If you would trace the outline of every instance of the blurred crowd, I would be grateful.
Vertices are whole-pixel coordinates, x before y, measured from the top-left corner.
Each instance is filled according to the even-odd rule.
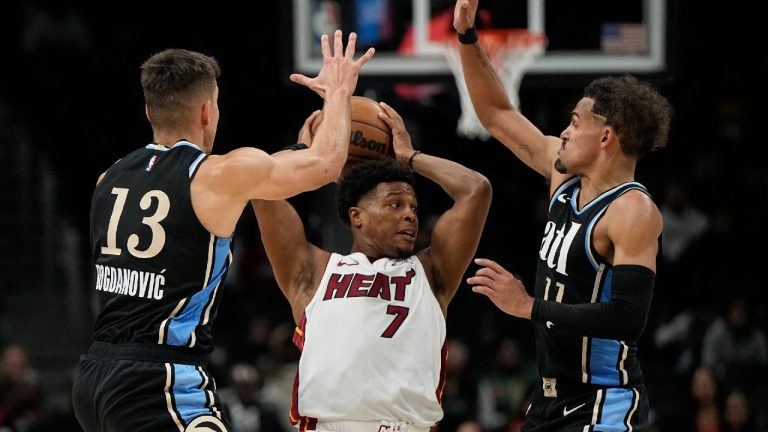
[[[667,154],[652,157],[638,171],[659,204],[666,224],[650,321],[639,344],[656,432],[768,432],[768,310],[761,294],[767,286],[759,276],[765,258],[763,224],[766,178],[760,160],[740,160],[732,154],[755,147],[753,96],[732,79],[725,85],[706,83],[704,92],[695,85],[717,73],[690,62],[678,66],[677,84],[666,86],[678,114]],[[149,52],[151,36],[132,27],[128,19],[97,19],[98,11],[56,2],[35,1],[9,6],[10,22],[1,21],[2,53],[13,76],[0,81],[0,138],[14,147],[32,146],[36,160],[48,160],[58,188],[53,206],[58,221],[66,221],[87,245],[87,214],[91,189],[99,173],[127,150],[144,143],[150,133],[142,114],[137,65]],[[237,432],[283,432],[292,430],[288,422],[290,397],[299,355],[291,340],[294,328],[289,307],[276,285],[261,245],[254,217],[246,212],[236,234],[235,263],[229,275],[215,328],[216,347],[210,365]],[[514,432],[520,429],[532,388],[538,384],[531,324],[505,316],[488,302],[461,288],[449,310],[447,379],[443,396],[444,419],[434,432]],[[456,105],[455,94],[451,104],[438,100],[400,109],[421,149],[465,161],[488,176],[494,185],[494,204],[479,253],[512,264],[524,277],[531,277],[546,189],[510,159],[497,143],[482,144],[488,150],[466,151],[476,145],[456,140],[441,111],[430,117],[425,110]],[[43,381],[28,347],[18,343],[11,328],[0,332],[0,432],[80,431],[71,409],[69,376],[53,387]],[[223,57],[222,107],[233,109],[222,115],[219,142],[245,141],[232,124],[252,121],[248,101],[237,101],[235,86],[260,94],[263,103],[272,104],[281,92],[296,97],[275,79],[262,83],[252,83],[252,63],[238,64],[238,46],[200,36],[185,45]],[[318,196],[295,199],[305,218],[310,238],[320,243],[339,242],[329,196],[325,191]],[[572,102],[541,88],[521,92],[521,101],[548,133],[558,134],[565,121],[560,112]],[[300,96],[290,111],[274,111],[283,117],[277,126],[259,133],[256,144],[272,151],[292,142],[302,117],[316,108]],[[82,245],[75,253],[82,255],[82,280],[87,280],[88,247]],[[430,214],[421,214],[422,242],[428,242]],[[694,94],[711,92],[711,101],[702,104],[693,100]],[[261,55],[278,57],[280,46],[268,46]],[[755,204],[740,206],[737,197],[759,197]],[[693,48],[682,59],[697,60],[695,53],[710,54]],[[214,19],[224,17],[224,12],[213,12]],[[243,38],[223,31],[223,37]]]

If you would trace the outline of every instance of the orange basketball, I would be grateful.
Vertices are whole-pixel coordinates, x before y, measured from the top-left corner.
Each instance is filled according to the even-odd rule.
[[[388,125],[378,117],[378,113],[381,109],[376,101],[366,97],[358,96],[351,96],[351,130],[348,157],[348,161],[353,163],[362,160],[395,157],[392,141],[392,132]]]

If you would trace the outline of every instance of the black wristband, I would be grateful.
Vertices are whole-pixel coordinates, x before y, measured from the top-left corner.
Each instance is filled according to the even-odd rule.
[[[411,170],[413,169],[413,161],[416,155],[423,153],[420,151],[416,150],[410,157],[408,160],[408,165]]]
[[[294,151],[297,150],[308,149],[309,147],[308,145],[301,143],[298,142],[294,144],[291,144],[283,148],[282,150],[290,150]]]
[[[458,33],[458,41],[462,44],[466,44],[470,45],[476,43],[479,39],[477,31],[474,25],[469,28],[464,34]]]

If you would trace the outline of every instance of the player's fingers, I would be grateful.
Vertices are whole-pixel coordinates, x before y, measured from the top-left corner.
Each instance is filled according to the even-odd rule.
[[[324,98],[325,94],[325,89],[317,85],[315,78],[310,78],[304,75],[300,74],[291,74],[290,77],[291,81],[292,81],[305,86],[317,93],[320,97]]]
[[[495,296],[495,292],[488,287],[486,286],[479,285],[477,286],[473,286],[472,289],[473,292],[484,295],[493,301],[494,301]]]
[[[321,112],[320,110],[316,110],[306,118],[302,128],[309,128],[313,124],[314,120],[319,114]]]
[[[391,123],[393,122],[394,114],[394,110],[389,106],[383,102],[380,102],[379,105],[380,111],[377,113],[379,118],[381,119],[391,127]]]
[[[355,32],[351,32],[348,37],[348,40],[345,53],[345,57],[349,59],[353,59],[354,57],[356,46],[357,35]]]
[[[375,48],[371,47],[359,58],[356,62],[358,66],[361,66],[367,63],[373,57],[375,53]]]
[[[478,265],[486,267],[490,269],[499,274],[506,273],[505,269],[493,260],[482,258],[476,258],[474,262]]]
[[[479,276],[484,277],[490,279],[497,280],[498,276],[499,276],[497,272],[492,269],[486,268],[488,267],[485,267],[478,269],[475,274],[475,276]]]
[[[466,24],[468,28],[472,26],[473,22],[472,24],[470,13],[470,5],[469,1],[464,1],[462,2],[461,11],[462,17]]]
[[[326,97],[325,96],[325,89],[316,85],[315,80],[300,74],[292,74],[290,77],[291,81],[298,83],[307,87],[316,93],[322,98]]]
[[[331,54],[329,40],[328,35],[324,34],[321,37],[321,51],[324,59],[330,58]]]
[[[475,286],[476,285],[480,285],[488,287],[490,290],[494,284],[494,280],[486,276],[476,274],[475,275],[466,279],[467,284]]]
[[[294,82],[307,86],[308,86],[308,82],[312,80],[311,79],[305,75],[301,74],[294,73],[289,76],[289,79]]]
[[[334,57],[341,57],[343,52],[343,44],[342,31],[340,30],[336,30],[334,34],[334,51],[333,53]]]
[[[477,271],[476,269],[476,274],[478,274],[493,278],[497,278],[499,276],[499,272],[495,269],[490,267],[482,261],[477,261],[475,262],[481,266]]]
[[[379,105],[383,112],[389,117],[394,120],[401,120],[401,116],[390,106],[384,102],[380,102]]]

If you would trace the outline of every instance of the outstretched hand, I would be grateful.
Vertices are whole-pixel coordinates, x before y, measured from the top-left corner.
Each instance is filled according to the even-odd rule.
[[[308,116],[300,130],[297,138],[297,142],[305,144],[311,147],[314,136],[313,132],[317,127],[322,118],[321,113],[322,115],[322,110],[316,110]]]
[[[463,34],[475,24],[475,19],[478,7],[478,0],[457,0],[454,11],[454,19],[453,24],[454,28],[458,33]]]
[[[482,267],[473,276],[467,279],[467,283],[471,285],[473,292],[485,295],[500,309],[506,313],[521,318],[531,319],[534,299],[528,295],[521,281],[497,263],[489,259],[477,258],[474,262]]]
[[[410,135],[406,129],[402,117],[390,106],[383,102],[379,103],[381,110],[378,117],[383,120],[390,128],[392,132],[393,143],[393,147],[397,160],[406,161],[413,155],[414,150],[412,144]]]
[[[328,92],[339,89],[347,91],[349,95],[353,95],[361,69],[373,56],[375,51],[372,47],[358,59],[354,61],[355,47],[357,35],[353,32],[349,34],[347,46],[344,50],[341,30],[336,30],[334,36],[333,53],[331,49],[327,34],[321,37],[321,46],[323,58],[323,64],[317,76],[310,78],[302,74],[291,74],[290,79],[311,89],[324,98]]]

